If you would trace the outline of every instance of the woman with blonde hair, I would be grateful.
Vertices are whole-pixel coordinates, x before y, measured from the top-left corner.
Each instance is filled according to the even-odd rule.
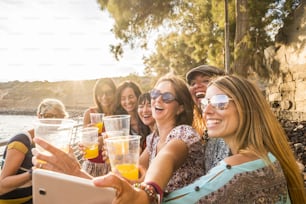
[[[207,126],[208,137],[218,137],[223,138],[230,148],[233,155],[226,158],[221,161],[205,175],[201,177],[191,184],[173,192],[164,197],[163,202],[167,204],[194,203],[306,203],[305,193],[303,183],[303,179],[299,170],[294,156],[283,129],[271,110],[265,98],[257,86],[245,79],[234,76],[223,76],[212,81],[208,86],[205,97],[201,102],[203,113],[203,117]],[[131,200],[135,203],[152,203],[157,202],[159,198],[164,196],[159,186],[163,185],[157,179],[160,174],[165,174],[171,170],[161,166],[156,166],[157,162],[149,166],[145,179],[145,183],[134,187],[117,175],[112,174],[94,179],[94,185],[102,187],[114,187],[117,191],[117,195],[113,203],[126,203]],[[149,169],[156,169],[160,170],[155,172]]]
[[[4,152],[3,159],[1,163],[0,188],[0,203],[16,203],[14,204],[23,203],[28,204],[32,203],[32,184],[31,180],[32,176],[32,154],[31,149],[35,146],[32,140],[34,137],[34,128],[27,131],[21,132],[10,138]],[[37,118],[64,118],[68,117],[64,104],[59,100],[51,98],[46,98],[38,105],[37,112]]]

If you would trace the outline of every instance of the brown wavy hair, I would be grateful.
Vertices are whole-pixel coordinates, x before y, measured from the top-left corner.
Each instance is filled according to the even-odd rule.
[[[169,73],[170,74],[165,75],[158,80],[156,84],[157,85],[162,82],[167,81],[171,83],[175,93],[176,97],[176,99],[180,105],[183,105],[183,111],[177,116],[176,120],[176,124],[173,124],[176,126],[184,124],[192,126],[193,123],[194,111],[195,104],[190,93],[186,83],[185,82],[182,78],[173,74]]]

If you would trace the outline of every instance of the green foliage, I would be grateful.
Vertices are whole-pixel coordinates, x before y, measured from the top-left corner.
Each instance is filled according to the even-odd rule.
[[[171,71],[183,75],[191,68],[203,64],[210,64],[222,68],[224,67],[224,44],[225,32],[224,34],[225,22],[224,1],[216,0],[102,0],[98,0],[102,10],[106,9],[116,21],[113,30],[116,37],[121,39],[122,44],[114,45],[111,48],[113,53],[118,57],[123,54],[122,45],[127,43],[133,48],[138,42],[140,47],[147,49],[151,32],[162,31],[163,35],[160,35],[155,42],[155,49],[150,56],[145,57],[144,62],[146,66],[145,72],[147,76],[153,77],[157,77]],[[275,34],[282,25],[282,23],[300,2],[299,0],[268,0],[262,1],[240,0],[228,0],[228,11],[230,36],[231,66],[237,61],[240,67],[236,71],[240,74],[244,75],[250,71],[255,71],[261,76],[267,76],[267,72],[263,60],[263,50],[274,42],[273,33]],[[247,14],[247,26],[244,31],[240,42],[235,42],[236,36],[236,25],[241,25],[245,19],[237,19],[235,14],[237,5],[241,8],[241,2],[246,2],[246,6],[243,11]]]
[[[186,43],[186,39],[188,36],[183,35],[179,35],[176,33],[172,33],[167,36],[158,40],[156,44],[156,52],[152,54],[149,58],[145,59],[146,65],[146,70],[145,70],[148,75],[155,75],[160,76],[165,74],[169,72],[173,72],[179,74],[185,73],[187,71],[191,68],[199,65],[205,63],[205,60],[196,61],[188,54],[191,53],[197,48],[191,47]],[[154,66],[154,70],[150,69]]]

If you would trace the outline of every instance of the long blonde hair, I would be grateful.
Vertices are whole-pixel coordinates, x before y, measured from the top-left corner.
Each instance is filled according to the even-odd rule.
[[[280,163],[286,179],[291,200],[294,203],[306,203],[303,180],[294,156],[292,151],[288,143],[287,137],[279,122],[273,113],[263,94],[256,85],[245,79],[235,76],[224,76],[216,79],[209,85],[213,85],[223,91],[234,100],[239,116],[239,126],[235,137],[236,139],[235,144],[239,153],[252,152],[256,155],[264,160],[267,164],[271,164],[267,156],[267,152],[271,152],[277,159]]]

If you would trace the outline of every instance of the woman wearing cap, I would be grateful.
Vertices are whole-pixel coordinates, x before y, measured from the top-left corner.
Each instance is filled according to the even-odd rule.
[[[201,99],[205,97],[208,83],[215,77],[220,76],[226,74],[221,70],[216,67],[208,65],[201,65],[190,70],[186,75],[186,80],[189,86],[189,90],[195,103],[196,103],[199,109],[194,112],[201,117],[201,112],[200,103]],[[204,162],[205,164],[205,174],[212,168],[217,165],[219,161],[226,157],[230,155],[230,151],[228,147],[222,138],[209,138],[206,131],[204,133],[205,126],[204,122],[201,118],[201,120],[195,120],[194,125],[197,129],[200,135],[203,135],[205,154]]]
[[[141,155],[139,162],[141,166],[148,170],[145,175],[145,181],[151,181],[158,182],[164,192],[171,192],[193,182],[198,178],[203,175],[204,171],[203,166],[203,161],[204,154],[199,135],[192,126],[193,118],[193,110],[195,106],[187,86],[183,79],[173,75],[166,75],[159,79],[150,93],[152,114],[156,122],[154,131],[146,139],[147,146]],[[70,157],[65,153],[55,148],[36,138],[35,142],[52,153],[51,157],[35,151],[35,156],[33,160],[36,166],[39,167],[37,160],[43,160],[48,162],[42,168],[67,173],[86,178],[91,178],[82,171],[81,171],[75,159]],[[156,168],[149,168],[152,164]],[[154,178],[149,176],[154,174]]]
[[[203,113],[203,117],[207,123],[207,127],[210,137],[220,137],[224,139],[230,147],[233,154],[220,162],[219,165],[210,170],[206,175],[198,179],[192,184],[188,185],[165,196],[162,200],[164,204],[241,203],[297,203],[306,203],[306,198],[304,190],[303,179],[283,129],[271,109],[265,98],[257,86],[245,79],[233,76],[223,76],[211,82],[208,86],[207,92],[205,97],[201,102]],[[157,167],[155,162],[149,168],[146,178],[146,184],[139,187],[133,187],[123,179],[113,174],[94,179],[94,185],[102,187],[111,187],[115,188],[117,192],[116,197],[113,202],[119,204],[123,203],[146,204],[158,203],[163,194],[160,189],[161,184],[157,176],[161,174],[165,174],[170,170],[161,165]],[[149,174],[150,168],[154,169],[159,167],[159,172],[156,171]]]

